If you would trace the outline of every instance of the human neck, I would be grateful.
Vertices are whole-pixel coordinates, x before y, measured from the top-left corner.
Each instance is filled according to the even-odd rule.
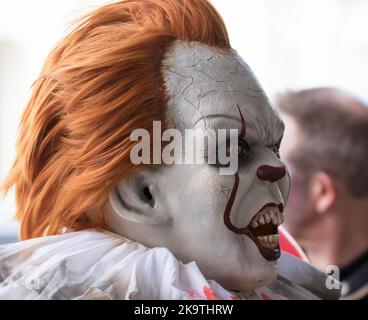
[[[353,261],[367,250],[368,246],[368,221],[367,216],[368,206],[366,205],[361,207],[355,206],[349,208],[344,208],[344,212],[337,214],[333,213],[328,215],[316,225],[308,238],[309,240],[302,244],[306,252],[307,256],[312,264],[323,271],[330,265],[335,265],[342,267]]]

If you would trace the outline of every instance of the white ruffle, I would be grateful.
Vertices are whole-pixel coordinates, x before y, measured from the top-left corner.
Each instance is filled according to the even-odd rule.
[[[167,248],[148,248],[138,243],[133,242],[113,233],[103,230],[89,230],[82,231],[53,236],[43,237],[6,245],[0,246],[0,299],[179,299],[253,299],[284,299],[282,283],[252,291],[242,296],[237,295],[225,289],[214,281],[205,279],[195,262],[184,264],[175,258]],[[307,298],[313,298],[312,294]]]
[[[206,280],[194,262],[186,264],[181,263],[166,248],[156,248],[150,249],[140,244],[125,239],[112,233],[101,230],[87,230],[54,236],[42,237],[7,245],[0,247],[0,299],[205,299],[209,298],[230,299],[235,297],[215,282]]]

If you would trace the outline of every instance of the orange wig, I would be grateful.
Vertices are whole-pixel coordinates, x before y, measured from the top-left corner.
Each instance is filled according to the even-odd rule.
[[[102,209],[106,203],[108,195],[121,180],[143,169],[130,163],[130,151],[133,145],[129,138],[132,131],[138,127],[152,131],[152,121],[157,120],[165,121],[166,94],[160,70],[162,57],[169,45],[175,40],[194,41],[225,49],[230,49],[229,39],[221,17],[206,0],[127,0],[103,6],[82,19],[75,29],[60,42],[47,58],[40,75],[33,88],[32,95],[23,114],[19,129],[15,161],[2,187],[5,194],[14,186],[16,198],[16,216],[21,222],[20,238],[24,239],[60,233],[64,230],[79,230],[103,225]],[[100,213],[93,222],[86,214],[90,209]]]

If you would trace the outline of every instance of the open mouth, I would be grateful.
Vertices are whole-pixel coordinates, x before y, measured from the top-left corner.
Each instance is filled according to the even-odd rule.
[[[269,203],[264,206],[252,219],[247,227],[247,231],[246,234],[254,241],[263,257],[267,260],[272,261],[277,260],[281,254],[279,244],[278,226],[282,224],[284,220],[283,213],[282,215],[283,208],[282,204],[277,205],[273,203]]]

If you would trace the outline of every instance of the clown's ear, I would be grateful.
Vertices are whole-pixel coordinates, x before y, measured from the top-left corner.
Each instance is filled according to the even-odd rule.
[[[165,224],[169,223],[170,217],[166,214],[166,210],[162,210],[162,206],[160,204],[158,191],[154,182],[154,179],[149,170],[146,170],[122,181],[110,194],[109,198],[112,209],[123,219],[137,223],[146,224]]]

